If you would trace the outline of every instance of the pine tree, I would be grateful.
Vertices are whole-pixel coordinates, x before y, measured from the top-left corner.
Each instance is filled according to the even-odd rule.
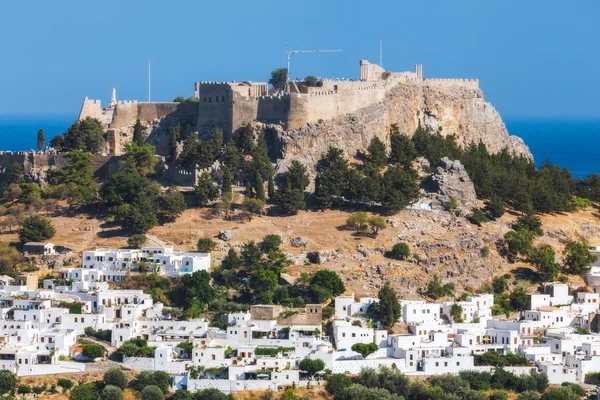
[[[144,144],[143,131],[143,127],[140,120],[138,118],[134,126],[133,139],[133,143],[140,146]]]
[[[43,150],[45,146],[45,138],[44,131],[43,129],[39,129],[37,135],[37,142],[38,150]]]
[[[171,130],[171,134],[169,144],[171,155],[175,155],[175,151],[177,146],[177,143],[181,136],[181,126],[179,122],[178,122],[175,127]]]
[[[256,195],[257,199],[258,199],[264,202],[266,200],[264,186],[264,182],[260,173],[260,171],[256,171],[255,176],[255,182],[254,187],[255,185]]]
[[[224,174],[223,175],[223,179],[221,189],[221,195],[232,194],[232,177],[230,172],[228,168],[225,168]]]
[[[375,303],[373,307],[374,317],[382,323],[386,327],[392,327],[400,318],[402,309],[395,292],[388,281],[380,290],[378,295],[379,299],[379,303]]]

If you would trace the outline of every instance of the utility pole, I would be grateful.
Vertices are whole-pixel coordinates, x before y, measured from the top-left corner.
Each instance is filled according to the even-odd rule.
[[[150,104],[151,100],[151,62],[149,58],[148,63],[148,101]]]
[[[295,54],[306,53],[313,53],[336,52],[342,52],[345,50],[294,50],[290,51],[286,51],[287,55],[287,75],[285,88],[285,92],[289,92],[290,71],[291,69],[291,56]]]

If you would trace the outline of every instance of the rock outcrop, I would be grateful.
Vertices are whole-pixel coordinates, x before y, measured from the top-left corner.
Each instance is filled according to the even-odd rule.
[[[438,204],[447,205],[452,197],[457,200],[458,207],[464,215],[470,212],[477,204],[476,192],[473,184],[468,175],[467,171],[460,161],[456,160],[452,161],[445,157],[441,160],[440,164],[430,176],[423,184],[425,190],[433,195]]]
[[[365,150],[372,138],[378,137],[385,142],[389,142],[389,126],[396,123],[402,132],[411,136],[419,125],[433,132],[439,132],[444,135],[455,134],[459,145],[464,146],[474,142],[483,142],[490,152],[496,153],[505,148],[514,153],[532,157],[529,149],[519,137],[509,135],[501,118],[492,105],[484,101],[482,90],[459,85],[439,86],[430,84],[425,80],[399,83],[387,93],[383,101],[361,109],[356,112],[318,123],[310,123],[297,130],[285,131],[278,125],[269,125],[271,138],[271,143],[279,143],[279,161],[278,170],[285,171],[292,160],[297,160],[312,168],[324,153],[332,146],[341,148],[349,156],[354,156],[357,151]]]

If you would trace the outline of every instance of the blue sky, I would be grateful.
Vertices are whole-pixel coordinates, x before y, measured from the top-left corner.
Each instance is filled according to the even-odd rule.
[[[517,0],[430,0],[426,1],[382,0],[378,2],[312,0],[308,1],[256,0],[222,1],[184,0],[171,2],[154,0],[52,1],[5,1],[0,4],[0,34],[2,38],[0,70],[0,114],[29,113],[77,113],[84,96],[99,98],[106,104],[112,87],[116,87],[119,99],[147,100],[147,59],[152,58],[153,100],[169,101],[179,95],[192,96],[194,80],[245,80],[266,81],[274,68],[285,66],[286,45],[296,49],[345,49],[344,53],[298,55],[293,62],[293,76],[357,77],[359,58],[378,62],[380,37],[384,44],[384,67],[392,71],[412,70],[415,63],[422,63],[425,77],[478,77],[487,99],[494,104],[503,117],[520,116],[600,116],[600,49],[597,42],[600,37],[600,2],[596,0],[561,1]]]

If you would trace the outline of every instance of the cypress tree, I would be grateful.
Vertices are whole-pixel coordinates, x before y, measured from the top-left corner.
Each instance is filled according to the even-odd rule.
[[[37,135],[37,142],[38,150],[43,150],[45,145],[45,138],[44,131],[43,129],[39,129]]]
[[[255,178],[255,187],[256,195],[257,199],[258,199],[264,202],[266,199],[264,187],[264,182],[260,173],[260,171],[256,171]]]
[[[228,168],[225,168],[223,178],[221,190],[221,195],[231,194],[232,192],[232,177],[230,172]]]
[[[274,183],[273,179],[273,175],[270,175],[268,181],[268,195],[270,200],[273,200],[273,198],[275,194]]]
[[[134,126],[133,139],[133,143],[136,145],[141,146],[144,144],[143,131],[143,127],[140,120],[138,118]]]

